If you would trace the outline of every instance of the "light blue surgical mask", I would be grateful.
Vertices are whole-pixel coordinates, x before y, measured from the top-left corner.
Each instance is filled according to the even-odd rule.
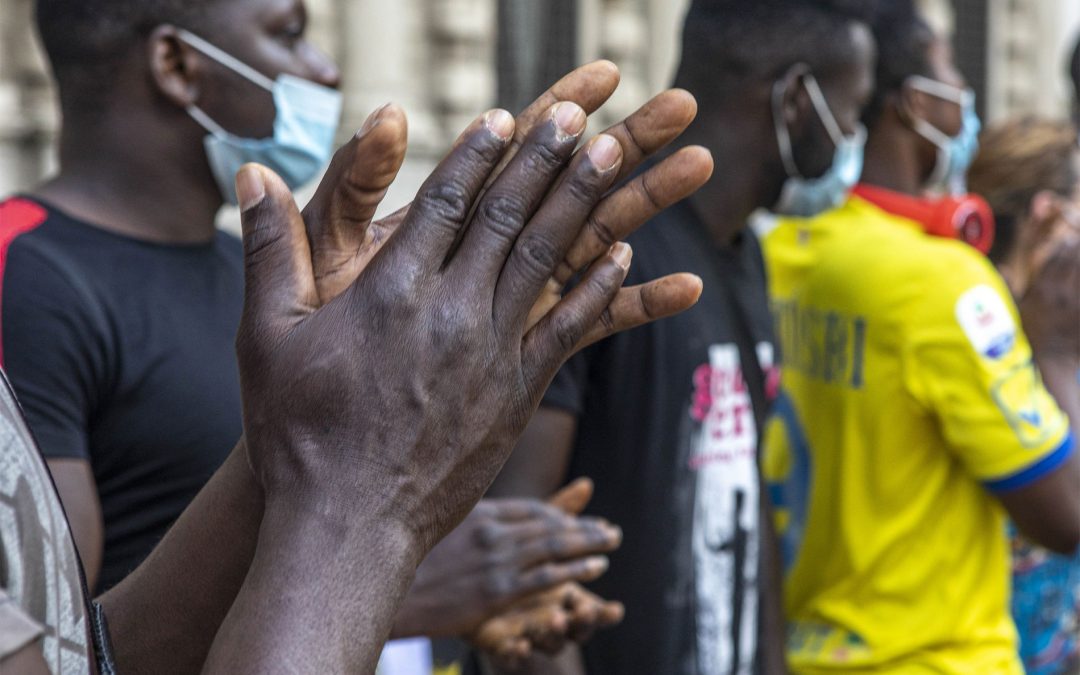
[[[921,76],[908,77],[906,82],[912,88],[940,99],[958,104],[962,111],[962,128],[956,137],[949,136],[925,120],[918,118],[911,120],[914,131],[937,147],[937,162],[924,187],[929,191],[945,192],[957,195],[966,193],[966,174],[979,149],[978,136],[981,129],[981,123],[975,109],[975,95],[973,91]]]
[[[829,169],[820,177],[811,179],[804,177],[799,170],[795,161],[788,127],[783,112],[784,82],[779,80],[774,87],[772,99],[774,123],[781,157],[787,176],[778,201],[772,210],[777,214],[801,217],[812,217],[842,205],[860,178],[863,166],[866,130],[860,125],[854,134],[848,136],[843,134],[815,78],[809,74],[801,77],[816,112],[835,146],[833,162]]]
[[[262,139],[242,138],[228,132],[197,106],[190,105],[186,112],[208,132],[204,144],[210,166],[223,196],[229,203],[236,204],[235,175],[244,163],[255,162],[264,165],[278,173],[292,190],[311,181],[330,160],[342,109],[342,96],[338,91],[295,76],[284,74],[273,80],[199,37],[182,29],[178,35],[187,44],[257,85],[272,93],[276,111],[273,137]]]

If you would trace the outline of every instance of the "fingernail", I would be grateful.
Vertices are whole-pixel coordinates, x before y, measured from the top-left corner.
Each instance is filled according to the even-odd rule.
[[[610,538],[618,541],[622,539],[623,534],[621,528],[617,526],[613,525],[606,525],[605,529],[609,537]]]
[[[590,558],[586,561],[586,565],[592,572],[599,573],[605,572],[609,567],[610,564],[608,558],[603,556],[595,556]]]
[[[632,248],[627,244],[623,242],[618,242],[611,247],[611,254],[616,263],[625,270],[629,269],[632,258]]]
[[[377,109],[370,114],[356,134],[358,138],[363,136],[372,130],[381,120],[382,113],[392,104],[388,102]]]
[[[576,136],[584,130],[586,119],[585,111],[575,103],[567,101],[559,104],[555,109],[553,115],[555,121],[560,131],[569,136]]]
[[[490,131],[503,140],[507,140],[512,136],[514,129],[514,119],[506,110],[496,109],[485,114],[484,119],[484,124]]]
[[[595,139],[590,146],[588,152],[589,158],[599,171],[604,172],[608,171],[614,167],[620,158],[621,152],[621,147],[615,138],[606,134],[602,134]]]
[[[265,197],[265,186],[260,171],[252,166],[243,166],[235,178],[235,186],[241,212],[247,211],[260,203]]]

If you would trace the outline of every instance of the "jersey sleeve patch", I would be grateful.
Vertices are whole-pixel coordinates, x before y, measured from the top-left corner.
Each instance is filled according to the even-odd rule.
[[[956,317],[965,335],[979,354],[985,358],[995,360],[1000,359],[1012,351],[1016,343],[1017,331],[1012,315],[1001,296],[995,289],[988,285],[979,285],[962,294],[956,304]]]
[[[1069,433],[1058,448],[1035,463],[1011,475],[1000,479],[984,481],[984,485],[993,493],[1002,493],[1021,488],[1029,485],[1051,473],[1066,462],[1075,450],[1076,443],[1073,434]]]
[[[1053,441],[1055,435],[1061,433],[1062,428],[1067,426],[1066,420],[1050,394],[1046,391],[1033,360],[1017,364],[1000,375],[991,385],[991,395],[1023,446],[1027,448],[1043,447]]]

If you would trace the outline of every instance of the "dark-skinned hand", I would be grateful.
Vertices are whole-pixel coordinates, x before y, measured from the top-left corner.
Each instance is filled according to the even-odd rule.
[[[1029,338],[1037,358],[1041,361],[1052,361],[1065,364],[1074,369],[1080,362],[1080,233],[1068,232],[1056,238],[1054,249],[1046,254],[1046,258],[1031,281],[1026,292],[1018,303],[1024,329]]]
[[[621,603],[606,601],[577,584],[572,582],[519,601],[504,612],[484,623],[470,638],[470,643],[490,658],[501,671],[514,671],[524,664],[535,651],[555,656],[570,642],[583,643],[597,630],[618,624],[623,618],[625,611]]]
[[[317,235],[335,227],[369,230],[358,209],[332,218],[326,200],[355,195],[386,155],[336,157],[306,222],[282,181],[266,168],[248,165],[236,177],[244,234],[246,286],[244,313],[237,339],[248,460],[266,496],[259,544],[247,579],[218,635],[206,667],[211,670],[287,670],[299,664],[370,668],[420,559],[475,504],[501,466],[557,368],[581,345],[616,331],[692,305],[700,292],[700,279],[679,274],[637,291],[632,303],[615,302],[629,265],[630,247],[597,245],[586,224],[622,191],[606,194],[623,167],[624,146],[615,135],[599,136],[573,155],[585,127],[585,110],[566,101],[541,113],[509,162],[505,161],[517,130],[509,114],[493,110],[471,126],[423,186],[408,211],[359,265],[338,266],[336,288],[324,283],[329,239]],[[580,283],[547,311],[532,312],[581,242],[596,254],[582,258]],[[704,150],[692,149],[671,165],[688,170],[674,189],[692,192],[712,170]],[[663,185],[638,186],[649,202],[628,203],[621,225],[631,230],[662,203]],[[636,139],[664,126],[659,118],[633,131]],[[303,622],[321,624],[318,632],[294,631]],[[377,138],[382,115],[377,115],[366,137]],[[367,615],[362,627],[341,618]],[[325,614],[327,601],[340,605],[338,613]]]
[[[489,112],[470,127],[425,184],[395,232],[340,295],[323,305],[316,285],[305,223],[280,179],[262,167],[248,166],[239,175],[248,285],[238,347],[249,456],[256,475],[266,490],[268,512],[281,500],[282,508],[345,517],[360,476],[369,501],[387,512],[368,515],[401,527],[401,534],[426,551],[462,519],[490,483],[558,367],[588,338],[618,330],[610,311],[629,266],[630,248],[620,244],[599,253],[579,285],[532,326],[528,316],[622,168],[623,148],[614,136],[598,135],[571,160],[586,123],[585,111],[572,102],[554,105],[536,125],[493,183],[490,179],[514,138],[514,120],[504,111]],[[700,291],[690,277],[690,301]],[[638,216],[647,206],[629,209]]]
[[[625,611],[621,603],[607,601],[581,587],[578,583],[569,582],[521,599],[497,615],[487,620],[468,636],[469,641],[478,649],[492,659],[500,670],[515,670],[529,658],[535,650],[551,655],[557,655],[568,641],[583,643],[597,630],[617,624],[622,620]],[[592,480],[580,478],[553,496],[549,504],[556,506],[568,515],[579,515],[590,501],[593,491]]]
[[[387,105],[373,113],[352,140],[337,153],[324,181],[303,214],[311,241],[312,261],[319,306],[332,300],[353,282],[404,219],[407,208],[378,221],[372,219],[404,160],[407,136],[405,116],[397,106]],[[704,150],[694,149],[665,162],[604,202],[589,220],[589,229],[580,235],[574,246],[576,260],[600,253],[613,239],[627,235],[658,209],[686,196],[709,177],[712,161]],[[620,180],[649,153],[661,148],[678,135],[693,118],[697,106],[686,92],[673,91],[661,95],[609,131],[623,147],[624,160],[617,174]],[[517,118],[514,141],[495,175],[508,163],[528,131],[542,119],[547,106],[560,101],[574,101],[591,113],[611,95],[618,82],[618,72],[609,62],[598,62],[578,69],[555,84]],[[611,325],[607,329],[640,323],[650,318],[668,315],[688,305],[696,295],[695,279],[671,277],[620,296],[620,301],[610,308]],[[409,608],[430,609],[431,604],[424,600],[432,564],[423,565],[400,614],[396,632],[466,633],[471,611],[467,602],[464,620],[447,612],[413,611]],[[580,513],[589,499],[579,485],[558,495],[559,507],[572,514]],[[452,627],[430,625],[430,617],[445,616]],[[551,283],[544,289],[548,295],[537,306],[552,307]],[[582,569],[578,561],[576,571],[592,575],[596,560]],[[540,317],[535,308],[529,320],[530,328]],[[643,213],[633,213],[634,206],[644,206]],[[567,265],[558,274],[569,278]],[[423,616],[426,626],[414,620]]]
[[[532,597],[570,581],[593,581],[607,569],[607,559],[602,555],[616,549],[621,542],[621,532],[601,518],[577,517],[592,495],[592,481],[581,479],[564,488],[547,503],[528,499],[483,499],[463,522],[435,547],[420,566],[395,624],[395,636],[463,637],[475,633],[482,623],[524,597]]]
[[[1031,283],[1041,274],[1043,269],[1055,252],[1080,236],[1080,223],[1073,208],[1055,204],[1048,207],[1049,212],[1046,217],[1038,218],[1033,215],[1030,220],[1017,229],[1016,241],[1011,252],[998,268],[1018,302],[1024,298]]]

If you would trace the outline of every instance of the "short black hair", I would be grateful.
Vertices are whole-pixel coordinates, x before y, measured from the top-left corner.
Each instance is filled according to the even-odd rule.
[[[203,26],[206,10],[220,0],[37,0],[35,4],[36,25],[45,50],[63,94],[67,86],[106,88],[118,63],[156,27],[169,22],[195,31]]]
[[[737,97],[743,85],[752,82],[777,80],[794,64],[805,63],[819,78],[851,63],[856,48],[851,31],[852,23],[864,21],[864,0],[694,0],[687,14],[684,26],[682,59],[676,79],[676,85],[689,89],[700,99],[704,97],[712,105]]]
[[[863,122],[867,128],[873,128],[883,112],[889,96],[899,91],[907,79],[915,74],[930,78],[934,75],[929,53],[935,38],[933,30],[922,16],[912,0],[879,0],[867,3],[867,21],[873,33],[878,49],[875,92],[863,113]]]

